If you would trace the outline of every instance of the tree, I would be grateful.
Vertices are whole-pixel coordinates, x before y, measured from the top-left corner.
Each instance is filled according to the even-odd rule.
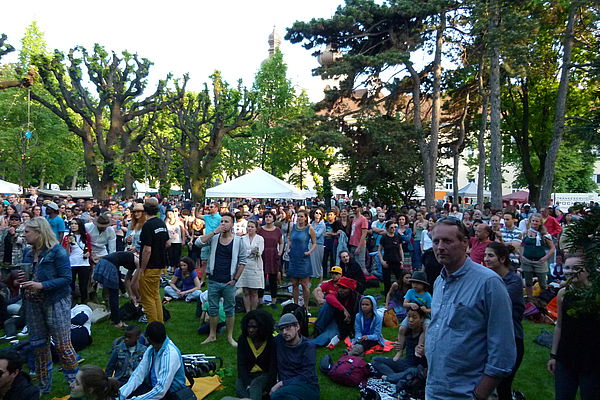
[[[286,39],[294,43],[301,43],[307,49],[328,45],[343,55],[337,61],[325,64],[313,72],[325,79],[339,78],[339,86],[330,91],[322,104],[323,108],[330,107],[341,98],[350,98],[357,87],[368,87],[368,82],[373,85],[362,100],[361,105],[364,109],[386,102],[395,107],[395,102],[406,90],[406,82],[397,77],[400,67],[404,65],[412,81],[412,104],[414,112],[413,121],[413,130],[421,135],[419,146],[422,158],[427,204],[433,205],[434,199],[436,168],[437,168],[440,96],[441,56],[446,19],[447,1],[399,1],[379,3],[371,0],[347,0],[344,6],[340,6],[331,19],[314,19],[309,22],[295,22],[286,35]],[[436,22],[435,54],[433,64],[425,69],[433,72],[433,109],[429,139],[422,128],[422,116],[420,111],[422,74],[416,71],[410,60],[410,53],[421,48],[427,37],[427,22]],[[392,79],[382,82],[382,73],[391,75]],[[313,55],[321,55],[318,49]]]
[[[571,64],[571,59],[574,37],[574,30],[578,8],[579,4],[570,4],[566,29],[564,34],[563,47],[563,53],[560,80],[558,88],[553,126],[553,133],[545,161],[542,178],[540,196],[538,200],[538,204],[542,205],[549,199],[553,190],[554,178],[554,167],[562,140],[565,127],[565,119]]]
[[[489,20],[490,54],[489,92],[490,110],[490,136],[491,140],[490,163],[490,187],[492,207],[497,210],[502,209],[502,153],[501,130],[500,122],[501,117],[500,76],[500,50],[501,44],[499,36],[501,34],[500,25],[502,9],[501,0],[490,0],[490,16]]]
[[[33,83],[34,75],[30,70],[25,78],[18,79],[14,79],[10,80],[0,81],[0,91],[6,89],[16,87],[25,88],[23,87],[28,87]],[[0,34],[0,58],[9,53],[15,50],[14,47],[6,42],[7,36],[4,34]]]
[[[139,145],[149,132],[149,125],[131,123],[137,118],[163,109],[182,97],[187,79],[187,75],[183,80],[183,86],[176,92],[167,93],[166,88],[170,76],[159,82],[154,93],[143,97],[147,84],[147,78],[152,64],[149,60],[124,51],[119,57],[115,52],[109,53],[101,46],[96,44],[92,55],[84,47],[76,47],[70,50],[67,56],[57,50],[51,58],[41,54],[34,57],[33,62],[39,72],[44,91],[33,90],[32,98],[46,107],[65,122],[69,130],[77,135],[82,141],[86,168],[86,177],[96,198],[105,198],[109,192],[115,188],[119,168],[125,167],[125,171],[133,153],[139,150]],[[133,177],[127,172],[124,176],[125,195],[132,193]],[[45,92],[51,96],[51,101],[46,97]]]
[[[212,92],[205,83],[204,90],[196,94],[188,93],[177,103],[172,105],[172,109],[176,115],[174,124],[181,134],[181,139],[176,149],[183,159],[184,167],[188,168],[192,197],[193,201],[200,201],[204,199],[204,195],[214,171],[214,166],[223,146],[225,136],[248,136],[248,133],[238,129],[250,124],[256,117],[256,102],[255,95],[243,87],[240,80],[236,88],[231,88],[221,77],[220,72],[216,71],[211,75],[212,83]]]

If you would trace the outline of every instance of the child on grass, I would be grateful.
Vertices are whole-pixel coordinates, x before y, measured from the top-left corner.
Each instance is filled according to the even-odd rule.
[[[406,316],[407,311],[404,307],[404,299],[406,294],[412,287],[410,280],[412,276],[411,272],[406,270],[402,270],[401,277],[398,281],[393,283],[389,291],[386,296],[386,309],[393,308],[399,320],[404,319]]]
[[[377,311],[377,303],[373,296],[367,295],[362,298],[360,302],[360,307],[355,319],[355,338],[351,340],[353,344],[349,354],[362,357],[365,351],[377,345],[384,345],[384,339],[382,335],[382,326],[383,318]]]
[[[141,329],[135,325],[130,325],[126,328],[123,341],[114,347],[105,371],[108,378],[114,376],[122,385],[126,383],[131,375],[142,359],[147,347],[139,342],[141,334]]]

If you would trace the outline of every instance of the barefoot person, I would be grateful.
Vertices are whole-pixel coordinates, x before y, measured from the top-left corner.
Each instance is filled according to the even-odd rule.
[[[230,213],[223,213],[221,217],[220,225],[214,230],[198,238],[195,244],[199,247],[210,246],[211,250],[206,271],[209,278],[208,294],[210,323],[210,334],[203,344],[215,341],[218,322],[219,304],[222,297],[224,310],[226,315],[227,339],[232,346],[237,347],[237,342],[232,338],[235,319],[234,309],[235,305],[235,286],[244,269],[248,250],[245,242],[240,236],[234,235],[232,231],[234,220],[234,215]]]

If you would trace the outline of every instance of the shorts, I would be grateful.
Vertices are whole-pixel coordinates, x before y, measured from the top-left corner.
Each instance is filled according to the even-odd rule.
[[[200,259],[204,261],[204,260],[208,260],[210,257],[211,251],[211,247],[212,246],[208,245],[201,248]]]
[[[208,312],[209,316],[214,317],[219,316],[219,306],[221,298],[223,298],[223,306],[226,317],[232,317],[235,313],[235,300],[236,286],[209,280],[208,291],[208,304],[209,302]]]
[[[521,267],[524,272],[532,272],[537,274],[548,273],[548,266],[546,262],[541,262],[536,260],[532,260],[522,257],[521,262]]]

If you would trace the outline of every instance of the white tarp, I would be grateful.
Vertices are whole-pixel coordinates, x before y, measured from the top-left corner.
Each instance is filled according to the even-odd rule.
[[[56,190],[42,189],[38,189],[39,193],[46,196],[52,196],[65,197],[70,196],[74,198],[93,198],[92,189],[74,190]]]
[[[477,191],[478,187],[476,183],[472,182],[470,182],[464,187],[458,191],[459,196],[464,197],[472,198],[476,198],[477,196]],[[484,189],[483,191],[483,195],[488,197],[492,194],[491,193],[490,191]]]
[[[17,194],[22,193],[20,186],[18,184],[14,184],[0,179],[0,193],[7,194]]]
[[[206,195],[207,198],[257,198],[290,199],[305,199],[306,196],[303,190],[299,189],[268,173],[259,168],[247,174],[207,190]]]
[[[596,193],[553,193],[551,196],[554,202],[562,212],[567,212],[569,208],[577,203],[588,205],[592,201],[596,202],[600,202],[600,195]]]

